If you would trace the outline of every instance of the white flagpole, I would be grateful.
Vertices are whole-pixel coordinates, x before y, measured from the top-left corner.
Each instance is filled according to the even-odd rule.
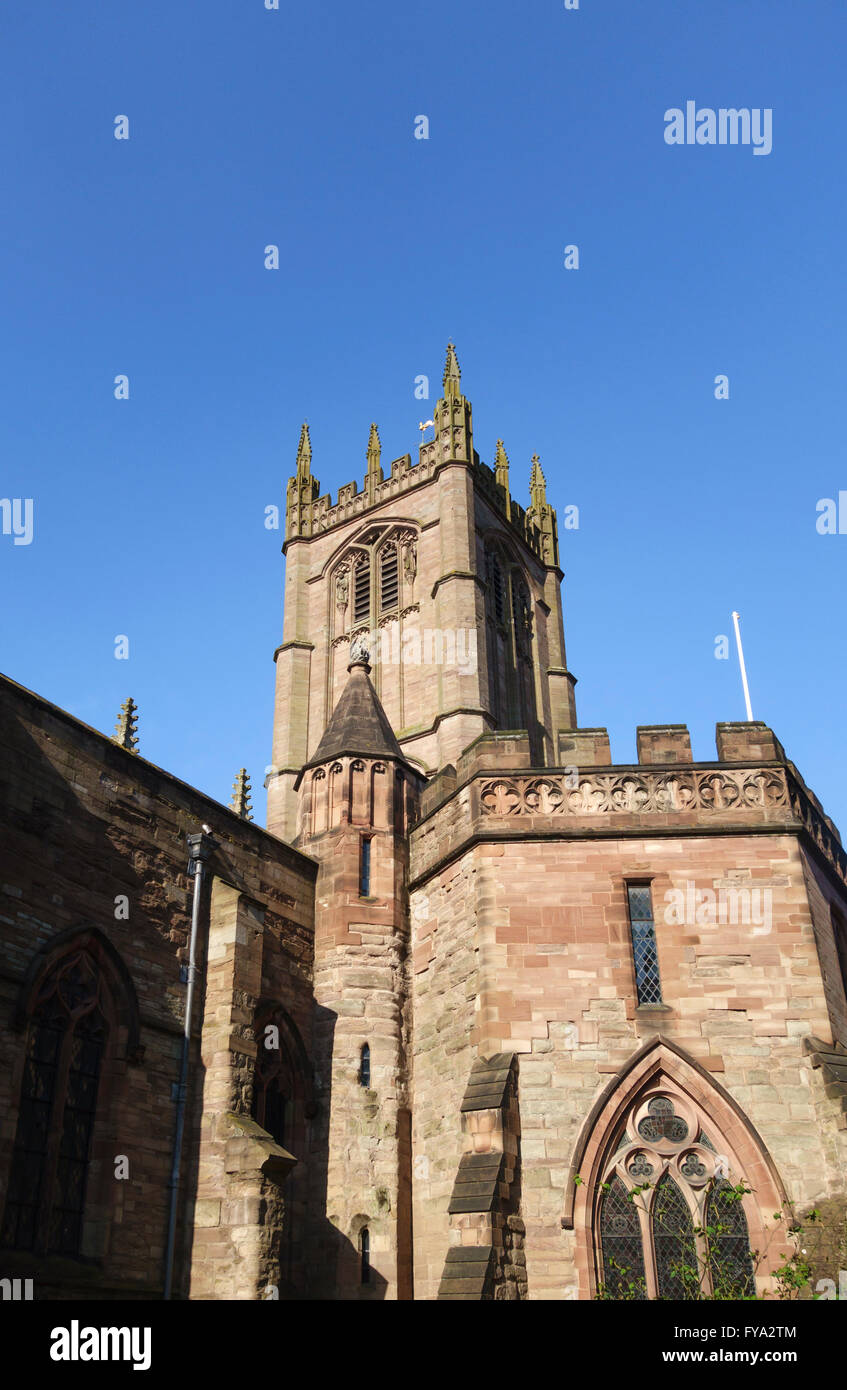
[[[741,639],[739,623],[740,613],[733,611],[732,616],[734,625],[737,648],[748,722],[753,722],[753,717]]]

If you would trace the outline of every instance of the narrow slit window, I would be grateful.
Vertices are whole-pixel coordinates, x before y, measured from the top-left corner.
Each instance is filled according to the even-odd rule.
[[[360,844],[360,873],[359,896],[369,898],[371,890],[371,841],[369,837],[362,837]]]
[[[354,593],[353,616],[355,624],[370,621],[370,568],[367,560],[363,560],[356,565],[354,572]]]
[[[399,584],[398,553],[395,545],[390,545],[382,552],[380,564],[380,612],[387,612],[397,608],[399,599]]]
[[[650,885],[642,884],[627,884],[629,912],[638,1001],[639,1005],[662,1003],[662,996],[654,918]]]
[[[371,1080],[371,1062],[369,1045],[366,1043],[362,1046],[360,1055],[359,1084],[365,1088],[370,1088]]]
[[[365,1285],[369,1284],[371,1279],[370,1250],[370,1236],[368,1228],[362,1228],[359,1239],[360,1253],[361,1283]]]

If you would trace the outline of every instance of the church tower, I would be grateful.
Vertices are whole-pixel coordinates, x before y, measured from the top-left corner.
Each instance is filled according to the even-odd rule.
[[[268,777],[268,829],[290,841],[298,831],[298,777],[315,752],[345,687],[351,642],[364,639],[370,654],[372,685],[405,758],[427,778],[455,762],[472,741],[486,733],[521,730],[528,734],[534,765],[554,765],[559,759],[559,733],[575,727],[574,678],[566,668],[556,514],[548,502],[540,459],[532,457],[529,509],[522,508],[510,494],[510,464],[503,441],[498,439],[493,468],[482,462],[475,447],[471,402],[464,396],[455,346],[447,348],[441,396],[433,408],[434,438],[420,444],[415,465],[409,453],[383,467],[378,427],[371,423],[365,456],[363,489],[354,481],[341,487],[335,505],[312,474],[312,447],[307,425],[303,426],[286,502],[286,574],[283,640],[275,654],[277,672],[273,760]]]

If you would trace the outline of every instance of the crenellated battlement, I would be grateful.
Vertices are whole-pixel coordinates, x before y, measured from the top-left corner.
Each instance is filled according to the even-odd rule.
[[[685,725],[642,726],[637,729],[639,764],[612,764],[606,729],[571,730],[559,737],[574,760],[551,768],[532,767],[527,736],[515,731],[481,736],[457,761],[432,778],[423,792],[415,861],[419,873],[431,838],[423,823],[441,816],[454,797],[463,797],[462,833],[469,835],[535,834],[649,835],[781,827],[805,834],[840,882],[847,887],[847,858],[838,830],[766,724],[720,723],[716,728],[718,762],[694,763]]]
[[[434,438],[418,445],[418,463],[413,466],[410,452],[392,461],[386,478],[380,463],[381,448],[376,424],[371,425],[367,453],[367,467],[361,492],[356,479],[340,487],[335,505],[330,494],[320,495],[320,481],[311,474],[311,445],[307,423],[302,427],[294,475],[287,481],[285,542],[313,538],[383,505],[432,480],[440,468],[462,462],[471,470],[480,493],[505,518],[531,552],[547,565],[558,566],[558,545],[555,510],[547,503],[544,477],[537,454],[533,456],[530,479],[530,506],[527,510],[512,497],[509,488],[509,462],[502,440],[498,440],[494,467],[483,463],[473,446],[471,404],[460,392],[460,376],[454,347],[449,345],[444,377],[444,395],[434,407]]]

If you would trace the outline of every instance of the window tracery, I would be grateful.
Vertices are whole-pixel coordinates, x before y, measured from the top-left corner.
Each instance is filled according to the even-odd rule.
[[[656,1083],[632,1104],[617,1126],[602,1168],[595,1211],[595,1231],[599,1280],[606,1298],[696,1299],[704,1296],[743,1297],[755,1289],[744,1202],[726,1176],[726,1157],[708,1136],[709,1120],[690,1099]]]
[[[100,1075],[108,1033],[105,987],[96,961],[85,948],[65,953],[44,978],[33,1002],[21,1090],[19,1114],[2,1227],[2,1244],[13,1248],[75,1255],[79,1253]]]

